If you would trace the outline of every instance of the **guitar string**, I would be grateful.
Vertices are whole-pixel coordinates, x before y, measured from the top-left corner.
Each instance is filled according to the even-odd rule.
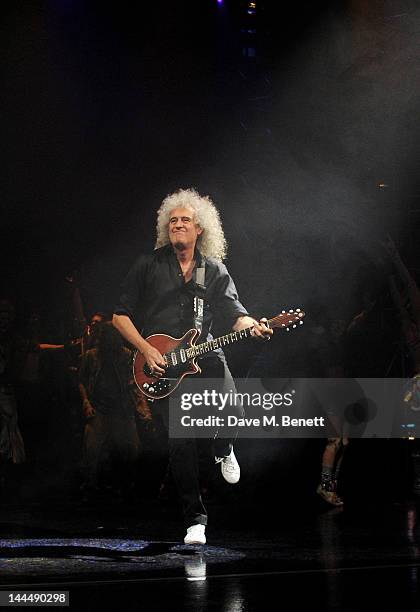
[[[221,348],[231,343],[241,339],[248,338],[251,334],[252,326],[243,330],[231,332],[218,338],[184,349],[185,354],[188,359],[191,359],[216,349]],[[288,312],[274,317],[267,321],[268,325],[272,325],[274,322],[280,324],[282,328],[286,327],[286,323],[281,322],[286,318],[291,317],[297,313],[292,313]],[[176,349],[164,354],[163,356],[167,362],[172,360],[172,354],[175,354],[175,360],[177,364],[181,362],[182,363],[181,349]],[[290,320],[288,324],[295,322],[302,318],[303,314],[299,313],[298,317],[295,317],[294,321]]]

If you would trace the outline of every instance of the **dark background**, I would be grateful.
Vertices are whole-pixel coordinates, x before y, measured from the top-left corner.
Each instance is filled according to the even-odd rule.
[[[240,0],[204,1],[101,2],[74,0],[42,2],[3,2],[0,34],[3,82],[0,106],[3,157],[1,294],[15,301],[20,326],[34,307],[41,311],[46,339],[58,341],[71,339],[71,307],[64,277],[77,270],[86,316],[98,309],[111,312],[121,281],[137,254],[154,248],[156,210],[164,196],[176,189],[191,186],[211,196],[220,210],[229,244],[228,265],[243,302],[255,316],[273,315],[285,307],[304,307],[309,317],[315,312],[347,320],[361,310],[364,294],[381,295],[370,347],[378,376],[384,376],[399,349],[396,321],[383,288],[388,270],[381,241],[390,232],[415,278],[419,273],[418,235],[420,203],[418,167],[419,154],[420,8],[416,0],[350,0],[346,2],[303,2],[257,1],[256,14],[249,13],[249,3]],[[384,475],[378,486],[386,491],[385,476],[403,487],[406,450],[391,459],[389,441],[375,441],[375,450],[360,441],[351,450],[363,472],[364,491],[370,491],[370,475]],[[277,374],[290,375],[290,351],[306,348],[304,330],[282,343],[275,339],[255,363],[256,347],[231,354],[233,372],[242,374],[251,366],[259,375],[275,355]],[[267,459],[281,457],[289,466],[302,450],[302,444],[275,443],[259,447],[243,462],[269,478],[279,469]],[[313,451],[301,454],[300,473],[309,483],[308,460],[316,480],[320,465]],[[348,482],[360,488],[360,471],[354,471]],[[267,493],[263,480],[256,486]]]
[[[284,306],[304,306],[313,301],[348,315],[357,311],[361,283],[381,283],[381,248],[377,240],[390,231],[415,274],[418,263],[418,137],[419,67],[418,40],[420,10],[416,1],[258,2],[256,15],[249,15],[247,2],[229,1],[126,3],[65,0],[54,2],[2,3],[3,93],[0,101],[3,156],[2,293],[17,300],[21,317],[36,304],[51,321],[64,315],[66,296],[63,285],[64,276],[77,269],[87,313],[95,309],[112,310],[120,281],[139,251],[149,251],[154,242],[155,212],[164,196],[177,188],[192,186],[212,197],[220,210],[230,245],[228,265],[244,303],[257,315],[273,314]]]

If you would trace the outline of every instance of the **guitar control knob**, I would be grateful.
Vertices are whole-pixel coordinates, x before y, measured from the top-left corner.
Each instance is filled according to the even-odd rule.
[[[150,386],[148,390],[149,390],[150,393],[154,393],[155,390],[154,387]]]
[[[148,383],[144,383],[143,386],[143,388],[147,390],[149,388],[149,384]]]

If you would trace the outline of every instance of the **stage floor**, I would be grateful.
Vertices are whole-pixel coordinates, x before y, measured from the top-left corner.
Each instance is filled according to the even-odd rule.
[[[156,610],[171,606],[177,609],[246,611],[284,607],[289,610],[310,606],[325,610],[413,610],[419,608],[420,535],[418,525],[418,504],[414,501],[376,506],[372,503],[339,509],[328,509],[322,502],[304,507],[290,508],[286,509],[279,506],[266,513],[260,509],[238,508],[227,511],[221,507],[210,508],[211,521],[207,530],[208,544],[204,546],[186,546],[182,543],[183,531],[181,522],[161,514],[153,516],[153,508],[141,509],[108,503],[101,507],[73,502],[23,505],[3,504],[0,509],[0,590],[69,590],[71,609],[90,610],[119,606],[126,610]]]

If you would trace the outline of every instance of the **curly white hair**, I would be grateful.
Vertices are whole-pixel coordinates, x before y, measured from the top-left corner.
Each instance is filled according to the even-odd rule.
[[[226,257],[227,245],[218,211],[212,201],[208,196],[202,196],[193,188],[181,189],[166,197],[163,201],[158,211],[157,226],[157,238],[155,248],[161,247],[169,243],[169,235],[168,230],[171,213],[175,208],[187,208],[193,211],[195,220],[203,230],[202,234],[198,237],[197,244],[199,250],[203,256],[214,258],[221,261]]]

